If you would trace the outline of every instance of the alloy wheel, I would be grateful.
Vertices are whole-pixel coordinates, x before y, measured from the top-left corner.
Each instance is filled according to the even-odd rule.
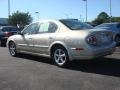
[[[54,51],[54,60],[57,65],[62,67],[63,66],[66,64],[67,60],[67,54],[65,50],[61,48],[57,49]]]
[[[16,47],[14,43],[15,42],[11,42],[9,45],[9,50],[11,55],[14,56],[16,55]]]

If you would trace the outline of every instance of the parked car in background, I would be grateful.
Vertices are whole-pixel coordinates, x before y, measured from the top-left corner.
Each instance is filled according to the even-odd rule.
[[[114,39],[117,43],[117,47],[118,46],[120,45],[120,22],[115,22],[111,23],[104,23],[97,26],[94,28],[100,29],[104,29],[112,31],[115,33]]]
[[[43,20],[36,22],[32,23],[23,29],[23,31],[17,35],[14,35],[8,38],[7,42],[7,46],[9,49],[9,51],[12,56],[16,56],[20,54],[18,53],[25,53],[43,56],[47,57],[51,57],[53,61],[54,59],[55,64],[61,67],[65,66],[69,61],[74,60],[92,59],[98,57],[105,56],[113,53],[115,49],[115,44],[116,44],[113,40],[113,33],[110,31],[106,30],[94,29],[89,25],[81,22],[77,20],[67,19],[62,19],[60,20]]]
[[[0,46],[5,46],[7,41],[8,37],[12,35],[17,34],[17,33],[19,29],[13,26],[0,26]]]

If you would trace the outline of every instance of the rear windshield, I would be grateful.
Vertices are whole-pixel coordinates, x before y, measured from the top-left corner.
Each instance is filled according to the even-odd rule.
[[[115,25],[113,24],[102,24],[97,26],[94,28],[98,28],[107,27],[113,27]]]
[[[90,29],[94,28],[92,26],[86,23],[81,22],[78,20],[73,20],[75,19],[71,20],[60,20],[60,22],[61,22],[70,29],[73,30],[79,30]]]
[[[13,27],[5,27],[1,30],[4,32],[17,32],[19,30],[17,28]]]

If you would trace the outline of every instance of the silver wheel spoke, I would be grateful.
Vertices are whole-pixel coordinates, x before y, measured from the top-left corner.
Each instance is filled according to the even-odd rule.
[[[59,65],[63,65],[65,63],[66,59],[66,55],[64,51],[65,50],[59,49],[57,49],[54,54],[54,58],[56,63]]]
[[[59,59],[56,59],[56,62],[59,63]]]
[[[55,56],[58,57],[59,55],[55,53]]]
[[[10,51],[11,55],[15,55],[15,46],[12,42],[9,49],[10,49]]]
[[[58,52],[59,56],[61,54],[61,50],[59,48]]]
[[[61,58],[60,61],[63,63],[66,61]]]
[[[61,57],[65,57],[65,53],[61,55]]]

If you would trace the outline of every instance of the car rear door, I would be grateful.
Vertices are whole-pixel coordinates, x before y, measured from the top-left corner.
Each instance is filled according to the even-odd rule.
[[[35,38],[34,36],[34,51],[37,53],[43,54],[47,54],[48,56],[49,53],[48,48],[49,50],[49,46],[52,41],[54,41],[55,36],[55,32],[57,29],[57,25],[55,23],[51,22],[43,22],[45,23],[41,23],[40,26],[38,33],[36,36]]]

